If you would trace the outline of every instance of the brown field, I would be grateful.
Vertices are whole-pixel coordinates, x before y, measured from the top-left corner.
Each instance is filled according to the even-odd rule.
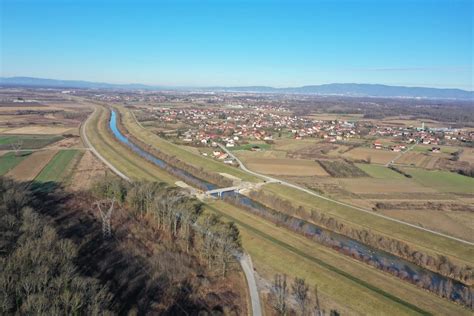
[[[105,175],[107,168],[104,164],[97,159],[90,151],[86,151],[77,165],[73,172],[72,180],[70,182],[70,188],[76,191],[88,189],[93,184],[95,180]]]
[[[53,143],[47,146],[47,148],[80,148],[84,146],[82,141],[80,137],[67,137],[69,138],[65,138]]]
[[[390,151],[384,150],[380,150],[369,148],[362,147],[358,147],[347,152],[341,156],[349,159],[360,160],[366,160],[370,157],[371,163],[382,164],[386,164],[396,157],[398,153]]]
[[[447,155],[443,154],[435,154],[431,155],[418,152],[407,152],[400,157],[396,162],[396,164],[412,165],[418,167],[428,169],[435,169],[438,165],[439,161]]]
[[[470,241],[474,241],[474,227],[472,224],[474,221],[474,213],[470,212],[448,212],[432,210],[383,210],[379,212],[388,216],[410,222],[426,228],[434,229],[441,232],[460,238],[466,239]]]
[[[275,144],[273,146],[272,144],[272,149],[276,150],[285,151],[298,150],[307,146],[316,144],[318,141],[314,139],[305,139],[297,140],[290,138],[292,139],[284,139],[274,140]]]
[[[460,160],[463,161],[470,162],[468,163],[474,164],[474,148],[464,148],[463,152],[460,157]]]
[[[5,134],[53,134],[51,135],[58,134],[71,133],[77,130],[75,128],[67,127],[44,126],[23,126],[25,127],[15,128],[2,132]]]
[[[355,179],[344,179],[338,180],[342,187],[349,191],[357,194],[372,193],[382,194],[401,193],[406,192],[433,193],[437,191],[433,189],[425,187],[409,179],[385,179],[363,178],[359,178]]]
[[[57,150],[43,150],[35,152],[28,157],[7,173],[6,176],[14,179],[18,181],[29,181],[33,180],[52,158],[57,152]]]
[[[246,162],[244,162],[249,169],[266,174],[296,176],[329,176],[317,162],[310,160],[279,158],[247,157],[242,159]]]

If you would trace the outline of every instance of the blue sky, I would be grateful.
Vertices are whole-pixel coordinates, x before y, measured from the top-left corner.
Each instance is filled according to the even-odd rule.
[[[252,85],[293,86],[339,82],[377,83],[414,86],[455,87],[473,90],[473,1],[443,0],[316,1],[233,1],[229,0],[211,1],[141,1],[1,0],[1,76],[30,76],[61,79],[74,79],[120,83],[140,83],[170,85]]]

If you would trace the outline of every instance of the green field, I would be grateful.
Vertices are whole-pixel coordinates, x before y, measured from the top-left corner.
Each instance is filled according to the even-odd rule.
[[[12,150],[12,145],[18,142],[22,143],[21,149],[38,149],[48,145],[61,139],[62,139],[62,136],[46,135],[0,135],[0,150]]]
[[[239,150],[252,150],[250,149],[254,146],[256,146],[260,147],[261,150],[269,150],[271,147],[271,145],[266,143],[251,143],[253,144],[248,144],[232,147],[228,149],[232,151]]]
[[[371,230],[372,232],[387,236],[404,241],[416,248],[433,255],[441,254],[449,256],[455,261],[471,265],[474,259],[474,248],[462,244],[457,241],[423,231],[379,217],[311,195],[302,191],[278,184],[268,184],[263,187],[263,190],[279,195],[282,198],[290,201],[295,205],[299,205],[304,206],[308,211],[313,208],[325,213],[346,224],[355,228],[360,227]]]
[[[413,151],[426,153],[431,152],[432,147],[438,147],[440,148],[442,153],[450,154],[455,152],[459,150],[461,148],[457,147],[447,146],[429,145],[425,145],[421,144],[423,145],[418,145],[413,148]]]
[[[220,201],[215,201],[206,206],[209,211],[217,213],[234,222],[238,225],[241,235],[244,249],[251,255],[258,273],[269,279],[273,277],[273,273],[286,273],[290,278],[297,277],[304,277],[311,286],[317,285],[325,297],[334,301],[344,314],[346,306],[349,310],[348,313],[375,315],[380,314],[380,310],[384,310],[388,315],[405,315],[431,313],[436,314],[469,314],[468,310],[440,298],[403,281],[319,244],[240,209]]]
[[[430,171],[422,169],[416,168],[404,168],[403,170],[412,176],[415,181],[425,186],[433,188],[442,192],[461,193],[467,193],[474,194],[474,178],[469,177],[446,171]]]
[[[77,150],[63,150],[58,152],[36,177],[35,181],[44,183],[45,182],[62,182],[66,175],[66,171],[73,160],[80,155],[81,152]]]
[[[356,166],[362,170],[370,176],[374,178],[381,179],[404,179],[406,178],[402,175],[384,166],[371,164],[356,164]]]
[[[10,170],[12,169],[23,160],[32,153],[30,152],[21,152],[20,156],[16,156],[14,152],[9,152],[0,157],[0,176],[4,175],[5,174]]]

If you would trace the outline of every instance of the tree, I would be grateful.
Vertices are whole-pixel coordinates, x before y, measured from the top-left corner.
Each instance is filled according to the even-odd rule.
[[[21,149],[23,145],[23,141],[20,139],[19,139],[15,142],[11,143],[11,146],[15,153],[15,156],[19,156]]]
[[[286,279],[286,275],[276,274],[273,282],[272,289],[272,293],[273,299],[272,306],[278,315],[287,315],[288,311],[287,301],[289,293]]]
[[[293,294],[301,312],[301,315],[304,316],[306,315],[306,308],[309,301],[308,290],[309,292],[309,286],[306,284],[304,279],[296,277],[292,285],[292,294]]]
[[[234,260],[236,254],[241,248],[241,243],[239,231],[237,227],[234,222],[230,222],[222,225],[217,237],[218,239],[217,247],[218,249],[218,255],[222,268],[222,276],[225,276],[228,268],[228,264]]]
[[[317,316],[323,316],[324,314],[323,310],[322,309],[319,300],[317,284],[314,289],[314,315]]]

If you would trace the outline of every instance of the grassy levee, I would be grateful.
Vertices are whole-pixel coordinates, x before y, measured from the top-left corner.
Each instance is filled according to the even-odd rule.
[[[316,243],[294,233],[221,201],[214,201],[205,205],[206,209],[222,214],[239,225],[245,250],[250,253],[259,273],[270,279],[274,273],[285,273],[292,277],[296,276],[306,278],[312,285],[317,284],[325,298],[335,302],[350,314],[388,314],[393,315],[444,314],[469,315],[468,311],[462,307],[420,289],[414,286]],[[97,151],[122,172],[133,179],[160,181],[174,183],[177,179],[135,154],[115,140],[108,128],[108,110],[99,106],[86,127],[87,136]]]
[[[271,279],[274,273],[285,273],[291,278],[296,276],[303,277],[312,285],[317,284],[324,297],[329,297],[340,306],[347,307],[353,312],[358,314],[379,315],[402,315],[425,314],[456,315],[469,315],[471,312],[461,306],[438,297],[437,296],[381,271],[343,255],[287,230],[221,201],[216,201],[205,206],[210,211],[221,215],[237,224],[241,233],[244,249],[251,255],[258,272]]]
[[[140,126],[131,112],[122,106],[114,106],[120,112],[122,121],[127,130],[133,135],[142,141],[153,146],[166,154],[175,156],[187,163],[196,167],[200,167],[209,172],[227,173],[246,181],[256,182],[262,180],[257,177],[249,174],[238,169],[224,164],[207,157],[197,155],[161,138],[150,131]]]
[[[97,109],[90,121],[86,127],[86,133],[91,143],[98,152],[108,161],[118,169],[132,179],[140,180],[159,181],[165,182],[173,185],[177,180],[168,173],[134,153],[114,138],[108,127],[108,110],[101,106],[97,106]]]
[[[309,210],[312,208],[323,211],[347,224],[357,227],[361,227],[408,243],[419,249],[423,250],[430,254],[439,254],[448,256],[455,262],[472,265],[474,261],[474,247],[457,241],[417,229],[366,213],[326,200],[308,194],[299,190],[278,184],[269,184],[263,187],[263,190],[277,195],[292,202],[296,205],[301,205],[305,207]]]
[[[59,151],[35,178],[35,181],[42,182],[46,182],[51,181],[56,182],[60,182],[64,179],[65,173],[67,169],[70,164],[81,152],[77,150],[62,150],[64,151]]]

